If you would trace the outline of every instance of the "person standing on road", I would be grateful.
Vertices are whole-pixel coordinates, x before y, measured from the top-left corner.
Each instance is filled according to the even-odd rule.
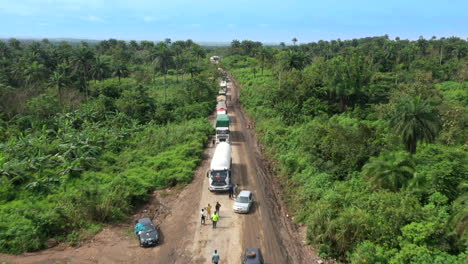
[[[208,203],[207,208],[206,206],[206,211],[208,216],[211,216],[211,210],[212,206]]]
[[[201,216],[201,224],[204,225],[205,225],[206,213],[204,209],[201,209],[201,214],[200,212]]]
[[[215,213],[219,215],[220,209],[221,206],[219,202],[217,202],[215,206]]]
[[[239,193],[239,187],[237,183],[234,188],[234,194],[236,198],[237,198],[237,197]]]
[[[212,263],[217,264],[219,263],[220,257],[218,253],[217,254],[217,250],[215,250],[213,255],[212,258]]]
[[[234,188],[234,187],[231,183],[229,186],[229,192],[228,190],[229,194],[229,199],[232,199],[233,198]]]
[[[219,219],[219,215],[215,212],[215,214],[214,212],[211,218],[212,218],[213,229],[214,228],[216,228],[217,223]]]

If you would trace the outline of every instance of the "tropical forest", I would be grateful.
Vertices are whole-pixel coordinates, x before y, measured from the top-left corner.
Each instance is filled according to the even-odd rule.
[[[127,42],[110,39],[91,45],[85,42],[75,44],[66,42],[52,43],[46,39],[27,43],[12,38],[7,42],[0,42],[0,143],[0,252],[17,253],[42,249],[46,240],[52,238],[73,244],[100,230],[104,224],[115,223],[124,219],[139,205],[148,201],[150,190],[191,182],[193,171],[199,163],[205,143],[214,130],[206,117],[211,113],[216,103],[214,99],[217,92],[217,71],[205,58],[206,51],[191,40],[171,42],[168,38],[165,42]]]
[[[229,48],[222,51],[227,57],[221,61],[224,68],[232,73],[241,86],[240,101],[255,123],[255,129],[282,182],[287,202],[296,217],[295,221],[307,226],[307,242],[316,248],[321,257],[356,263],[466,263],[468,244],[468,125],[468,41],[458,38],[420,38],[415,41],[393,39],[383,36],[348,40],[321,41],[298,45],[295,37],[290,46],[267,47],[258,42],[233,40]]]
[[[281,195],[294,224],[306,228],[305,243],[315,249],[317,256],[335,263],[379,263],[383,264],[468,263],[468,40],[456,37],[409,40],[385,36],[358,39],[322,41],[299,44],[295,37],[290,44],[269,44],[248,40],[233,40],[227,47],[202,46],[192,41],[127,41],[112,39],[91,43],[86,42],[22,41],[13,38],[0,42],[0,253],[17,254],[44,249],[47,241],[52,238],[73,246],[99,232],[103,227],[127,221],[139,206],[148,202],[154,190],[190,184],[215,131],[209,118],[215,109],[220,79],[226,71],[240,87],[239,103],[251,119],[252,127],[281,187]],[[209,56],[220,56],[219,63],[210,63]]]

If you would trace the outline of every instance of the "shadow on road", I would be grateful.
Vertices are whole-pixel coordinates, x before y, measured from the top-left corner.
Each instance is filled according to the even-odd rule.
[[[232,165],[233,169],[233,178],[232,183],[233,185],[238,184],[239,184],[241,190],[247,186],[249,186],[249,175],[247,175],[247,169],[246,164],[242,163],[236,163]]]

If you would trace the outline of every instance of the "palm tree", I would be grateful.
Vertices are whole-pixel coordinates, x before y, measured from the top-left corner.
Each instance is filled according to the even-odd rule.
[[[109,61],[105,57],[101,56],[97,56],[94,61],[94,62],[91,67],[91,75],[93,79],[97,80],[101,80],[107,76],[108,76],[110,69],[109,65]]]
[[[362,172],[363,176],[373,185],[378,188],[385,188],[393,191],[397,191],[402,187],[406,185],[413,176],[415,171],[414,169],[415,165],[411,158],[407,153],[401,152],[384,152],[378,157],[372,157],[367,164],[363,166]]]
[[[185,56],[183,56],[184,48],[185,42],[181,41],[175,41],[171,46],[172,51],[173,51],[174,58],[175,74],[176,72],[177,83],[179,80],[179,75],[184,65],[185,61],[186,61]]]
[[[59,103],[63,102],[62,101],[62,93],[63,87],[64,87],[69,83],[69,79],[67,79],[66,75],[58,70],[57,70],[53,72],[49,79],[49,84],[56,88],[59,99]]]
[[[14,38],[10,38],[8,42],[9,46],[13,49],[16,50],[20,50],[22,45],[20,41],[18,39]]]
[[[307,65],[308,59],[303,52],[299,52],[294,50],[284,50],[286,51],[282,51],[275,56],[277,56],[278,78],[278,89],[281,89],[282,79],[282,73],[285,71],[290,71],[294,69],[299,70],[301,70]]]
[[[10,48],[4,43],[6,42],[0,42],[0,58],[10,58],[11,52]]]
[[[165,97],[164,101],[166,101],[167,94],[166,79],[167,72],[169,68],[173,63],[173,59],[172,52],[165,42],[159,42],[153,50],[151,54],[150,55],[157,70],[163,74],[164,78],[165,93]]]
[[[390,123],[396,134],[400,135],[403,142],[405,144],[406,150],[412,154],[416,153],[417,143],[420,141],[432,142],[435,138],[440,129],[440,120],[437,111],[428,102],[423,100],[419,97],[411,97],[403,98],[401,102],[396,106],[391,118]]]
[[[240,48],[241,46],[241,42],[239,40],[235,39],[231,41],[231,47],[234,48]]]
[[[131,50],[135,52],[135,51],[139,50],[139,45],[137,41],[133,40],[132,39],[129,43],[129,45],[131,49]]]
[[[40,80],[44,78],[45,72],[46,70],[44,66],[36,61],[33,61],[32,63],[25,68],[23,73],[25,77],[25,82],[26,86],[32,85],[33,84],[37,84]]]
[[[187,39],[185,42],[185,48],[189,48],[187,49],[193,48],[191,47],[195,44],[191,39]]]
[[[89,75],[91,70],[91,66],[94,58],[94,54],[90,48],[85,45],[82,44],[75,52],[74,56],[72,58],[72,63],[77,74],[81,77],[81,81],[85,92],[86,100],[88,97],[88,92],[87,83]]]
[[[351,96],[360,93],[361,89],[367,85],[372,75],[371,64],[367,58],[355,53],[345,56],[337,56],[325,62],[325,67],[323,73],[325,83],[331,98],[338,98],[341,112],[345,112],[348,106],[351,102]]]
[[[193,77],[197,74],[199,74],[202,70],[198,65],[198,63],[195,63],[195,59],[192,54],[191,56],[187,58],[187,62],[184,68],[184,72],[186,73],[190,73],[191,78],[193,79]]]
[[[200,60],[201,58],[206,56],[205,50],[200,46],[196,44],[194,44],[193,51],[193,53],[197,59],[197,66],[199,66],[200,62]]]
[[[258,53],[257,52],[257,57],[260,62],[261,66],[261,74],[263,75],[265,65],[267,61],[271,60],[273,56],[270,49],[265,47],[260,47]]]
[[[292,40],[294,46],[295,46],[297,41],[298,41],[297,38],[294,37]]]
[[[300,70],[302,70],[308,64],[309,60],[309,59],[304,52],[300,51],[290,50],[286,50],[288,51],[284,51],[279,54],[279,63],[281,64],[281,68],[282,68],[289,71],[293,69]]]
[[[122,77],[124,77],[128,76],[129,71],[125,64],[118,62],[116,63],[114,63],[112,67],[112,72],[113,76],[119,77],[118,78],[119,84],[120,82]]]

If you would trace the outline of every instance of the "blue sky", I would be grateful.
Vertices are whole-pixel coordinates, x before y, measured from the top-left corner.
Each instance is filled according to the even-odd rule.
[[[347,39],[388,34],[392,38],[398,36],[402,38],[417,39],[421,34],[424,38],[457,36],[463,38],[468,38],[468,0],[450,0],[444,1],[424,0],[389,0],[383,1],[373,0],[320,0],[282,0],[199,0],[195,1],[181,0],[111,0],[0,0],[0,37],[66,38],[160,40],[167,38],[175,40],[191,39],[197,41],[226,41],[247,39],[265,42],[289,42],[294,36],[302,43],[321,40]]]

